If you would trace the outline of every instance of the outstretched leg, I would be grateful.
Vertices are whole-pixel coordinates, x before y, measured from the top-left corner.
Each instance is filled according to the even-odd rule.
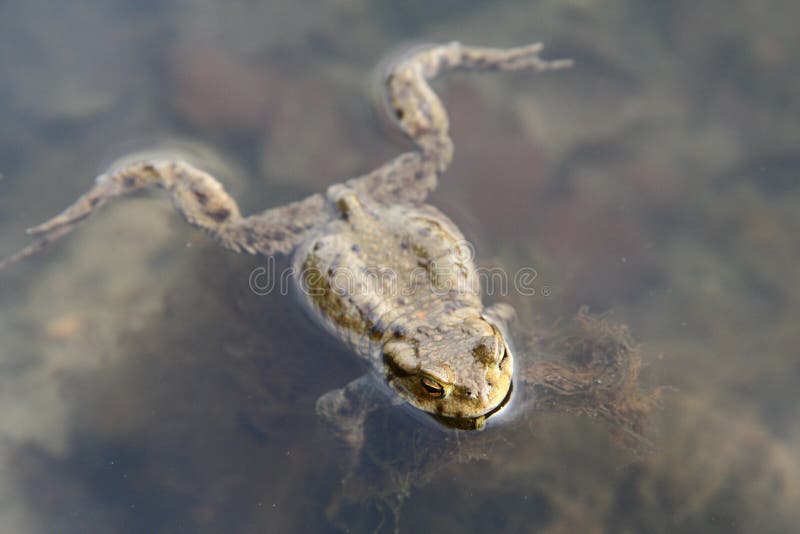
[[[517,70],[528,69],[543,71],[569,67],[573,62],[564,59],[549,61],[540,58],[541,44],[509,49],[470,47],[454,42],[441,45],[430,45],[412,48],[388,63],[388,67],[382,77],[380,91],[389,117],[397,123],[419,148],[418,152],[405,153],[370,173],[347,181],[348,186],[383,203],[408,202],[422,202],[437,185],[438,175],[448,167],[452,158],[453,148],[448,129],[448,118],[445,108],[427,81],[449,69],[494,70]]]
[[[113,198],[151,187],[161,188],[168,192],[176,208],[190,224],[206,231],[225,247],[238,252],[267,255],[290,252],[304,237],[307,233],[330,219],[331,213],[323,197],[319,194],[248,217],[242,217],[237,204],[214,177],[181,160],[160,159],[139,161],[98,176],[93,188],[60,214],[47,222],[28,230],[37,240],[18,253],[0,262],[0,269],[44,249],[57,239],[71,232],[80,222]]]
[[[531,69],[539,72],[572,66],[571,60],[563,59],[550,61],[540,58],[541,44],[505,49],[465,46],[457,42],[446,44],[422,47],[411,50],[391,66],[386,75],[386,102],[391,113],[405,132],[421,150],[424,161],[431,163],[437,172],[445,171],[452,158],[452,143],[448,131],[449,124],[446,110],[427,81],[450,69],[488,70],[514,70]]]

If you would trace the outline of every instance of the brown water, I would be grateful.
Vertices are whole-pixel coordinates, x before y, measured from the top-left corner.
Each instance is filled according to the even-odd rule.
[[[438,84],[451,115],[457,158],[433,198],[475,239],[482,265],[537,269],[537,295],[509,294],[523,324],[538,325],[569,319],[582,304],[628,326],[642,346],[645,385],[672,385],[646,435],[653,447],[644,453],[614,446],[602,421],[538,413],[486,431],[476,443],[446,443],[401,414],[387,415],[392,432],[372,428],[371,463],[343,486],[340,459],[313,414],[315,398],[359,375],[358,364],[305,320],[289,296],[252,294],[247,277],[262,261],[225,252],[180,221],[163,197],[143,196],[115,204],[48,252],[0,275],[0,532],[336,532],[335,523],[357,532],[392,531],[398,509],[401,531],[792,532],[800,522],[800,354],[800,51],[797,2],[744,0],[693,2],[578,1],[414,2],[319,1],[145,2],[81,0],[65,3],[7,0],[0,9],[0,256],[24,246],[24,228],[45,220],[83,192],[106,163],[134,148],[181,144],[225,162],[222,178],[247,212],[281,204],[368,169],[404,149],[382,130],[370,107],[370,71],[385,54],[408,42],[450,40],[504,46],[543,40],[551,57],[573,57],[575,69],[539,77],[525,74],[455,75]]]

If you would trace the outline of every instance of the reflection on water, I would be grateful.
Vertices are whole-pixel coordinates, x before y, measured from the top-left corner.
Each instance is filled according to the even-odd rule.
[[[646,435],[653,449],[645,454],[612,445],[607,426],[587,418],[537,413],[473,436],[437,433],[399,412],[371,419],[371,455],[362,459],[361,478],[343,483],[342,453],[316,423],[315,399],[360,374],[360,365],[306,322],[289,297],[253,295],[247,277],[260,260],[227,254],[179,221],[163,198],[142,197],[118,203],[48,253],[0,274],[0,530],[12,532],[276,532],[392,529],[399,509],[401,530],[601,531],[792,531],[800,518],[797,328],[800,311],[800,186],[797,6],[788,0],[673,2],[668,10],[634,2],[446,2],[432,11],[423,1],[389,9],[373,2],[164,2],[159,4],[81,0],[60,5],[11,0],[0,7],[0,254],[24,245],[23,229],[46,219],[87,188],[99,165],[132,140],[179,137],[216,148],[238,171],[224,178],[247,212],[302,197],[339,179],[368,169],[402,149],[382,136],[368,105],[370,71],[383,54],[408,41],[456,39],[475,44],[513,45],[543,39],[554,56],[575,57],[576,68],[556,75],[452,76],[440,84],[451,115],[457,156],[434,199],[465,227],[480,227],[479,261],[513,270],[533,265],[550,296],[510,296],[523,325],[553,325],[586,304],[629,327],[642,346],[646,383],[674,385]]]

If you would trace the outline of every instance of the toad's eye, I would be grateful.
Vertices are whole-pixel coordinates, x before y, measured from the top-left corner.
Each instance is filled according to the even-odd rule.
[[[438,382],[430,378],[426,377],[421,377],[420,382],[424,390],[432,397],[437,398],[443,396],[444,392],[444,387]]]

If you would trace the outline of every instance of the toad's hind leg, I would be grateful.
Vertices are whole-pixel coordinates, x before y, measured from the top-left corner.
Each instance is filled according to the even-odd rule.
[[[420,150],[403,154],[371,172],[347,181],[347,186],[384,204],[403,202],[420,203],[436,187],[439,174],[446,169],[452,159],[453,147],[449,136],[447,113],[440,100],[428,84],[428,80],[449,69],[496,70],[515,70],[528,69],[543,71],[564,68],[572,65],[570,60],[543,61],[538,55],[542,47],[538,44],[508,49],[470,47],[455,43],[419,47],[409,50],[393,61],[389,61],[379,88],[390,116],[415,143]]]
[[[444,106],[426,81],[449,69],[490,70],[515,70],[530,69],[539,72],[569,67],[573,62],[563,59],[550,61],[539,58],[542,44],[534,44],[522,47],[504,49],[466,46],[455,41],[447,44],[428,46],[413,49],[391,64],[385,78],[386,104],[401,128],[421,150],[424,162],[431,164],[437,172],[445,171],[452,158],[452,143],[448,131],[448,118]]]
[[[0,263],[0,269],[46,248],[57,239],[69,233],[83,220],[113,198],[151,187],[161,188],[168,192],[175,207],[188,222],[212,235],[220,244],[234,251],[268,255],[289,252],[311,231],[329,220],[332,214],[322,195],[316,195],[248,217],[242,217],[235,201],[215,178],[183,161],[167,160],[147,160],[129,164],[99,176],[93,188],[53,219],[27,231],[37,239],[34,243]]]

